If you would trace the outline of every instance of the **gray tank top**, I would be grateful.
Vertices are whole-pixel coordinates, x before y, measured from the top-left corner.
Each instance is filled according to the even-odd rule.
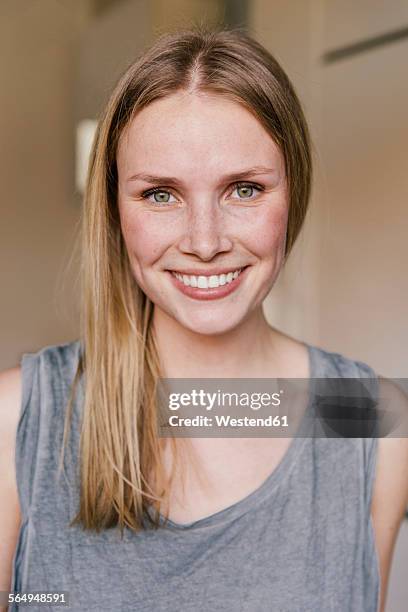
[[[77,612],[127,611],[158,612],[377,612],[380,586],[378,564],[370,508],[378,442],[378,438],[324,438],[294,437],[282,460],[260,487],[236,503],[205,518],[183,525],[169,521],[169,527],[135,533],[126,528],[122,541],[118,529],[110,529],[98,534],[67,526],[77,511],[78,497],[76,475],[82,390],[77,396],[69,448],[74,459],[64,464],[68,478],[57,479],[59,452],[62,441],[65,406],[82,345],[77,341],[66,344],[46,347],[36,353],[24,354],[22,358],[23,387],[21,412],[16,439],[16,469],[22,521],[13,562],[12,590],[20,592],[68,592],[70,610]],[[373,370],[365,364],[308,344],[312,378],[337,377],[375,377]],[[55,610],[54,606],[44,604],[28,606],[31,611]],[[24,609],[14,604],[10,610]]]

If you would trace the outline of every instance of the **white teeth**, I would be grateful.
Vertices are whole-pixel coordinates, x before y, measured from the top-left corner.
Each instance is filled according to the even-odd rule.
[[[241,269],[237,270],[226,274],[206,276],[202,275],[198,276],[181,274],[177,272],[173,272],[174,276],[186,286],[196,287],[204,289],[213,288],[219,287],[229,283],[236,279],[240,275]]]
[[[208,281],[207,277],[203,276],[198,276],[198,288],[208,288]]]

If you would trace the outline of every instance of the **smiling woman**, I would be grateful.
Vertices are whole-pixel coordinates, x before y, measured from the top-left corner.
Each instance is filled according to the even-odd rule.
[[[2,510],[1,535],[7,549],[1,577],[5,589],[20,593],[43,590],[67,594],[71,610],[208,611],[376,611],[383,608],[393,546],[406,500],[408,451],[404,440],[385,447],[376,437],[329,439],[314,437],[306,427],[316,408],[312,385],[296,410],[299,427],[292,438],[275,435],[260,437],[241,431],[241,437],[197,436],[190,439],[158,435],[160,380],[193,379],[193,389],[211,378],[257,386],[254,397],[261,397],[261,379],[364,378],[375,394],[378,380],[370,366],[291,338],[268,324],[262,308],[300,232],[307,210],[311,181],[311,158],[307,126],[297,97],[283,69],[259,43],[238,30],[195,29],[163,36],[131,65],[119,81],[99,121],[91,157],[82,217],[82,336],[72,343],[47,347],[23,357],[21,366],[0,375],[0,396],[7,409],[1,423],[8,443],[1,464],[11,505]],[[247,420],[231,418],[236,431]],[[11,460],[15,437],[16,464]],[[22,518],[14,519],[17,504]],[[9,609],[18,610],[17,598]]]
[[[138,113],[124,132],[119,143],[117,160],[118,178],[118,205],[122,232],[134,277],[138,285],[156,306],[155,324],[158,331],[163,317],[171,317],[186,329],[202,334],[225,333],[256,313],[260,326],[263,318],[260,306],[276,280],[284,258],[289,200],[283,155],[270,134],[245,107],[218,94],[202,93],[196,82],[195,89],[175,93],[152,103]],[[155,188],[146,190],[148,183],[155,183]]]

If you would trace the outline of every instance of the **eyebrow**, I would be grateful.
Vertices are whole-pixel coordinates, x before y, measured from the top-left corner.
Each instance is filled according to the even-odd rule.
[[[232,182],[261,174],[270,174],[276,172],[276,168],[270,168],[263,166],[255,166],[250,168],[230,173],[221,177],[221,182],[228,181]],[[136,173],[128,178],[127,182],[138,180],[142,180],[149,183],[154,184],[158,183],[169,184],[180,186],[182,185],[182,181],[174,177],[162,176],[157,176],[145,173]]]

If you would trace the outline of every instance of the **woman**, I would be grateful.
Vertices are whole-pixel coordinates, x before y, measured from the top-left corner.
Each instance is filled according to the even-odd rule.
[[[83,314],[81,340],[24,355],[21,366],[2,373],[2,426],[7,447],[2,457],[3,489],[9,501],[0,518],[3,546],[2,589],[27,593],[31,591],[64,592],[73,610],[127,610],[370,611],[383,610],[393,547],[407,499],[407,446],[404,440],[283,438],[193,438],[188,446],[157,435],[157,378],[261,378],[376,377],[367,365],[298,341],[269,326],[261,308],[300,232],[307,208],[311,179],[309,134],[299,102],[283,70],[263,47],[239,31],[197,29],[161,37],[120,79],[100,120],[91,158],[82,227]],[[16,436],[16,468],[12,457]]]

